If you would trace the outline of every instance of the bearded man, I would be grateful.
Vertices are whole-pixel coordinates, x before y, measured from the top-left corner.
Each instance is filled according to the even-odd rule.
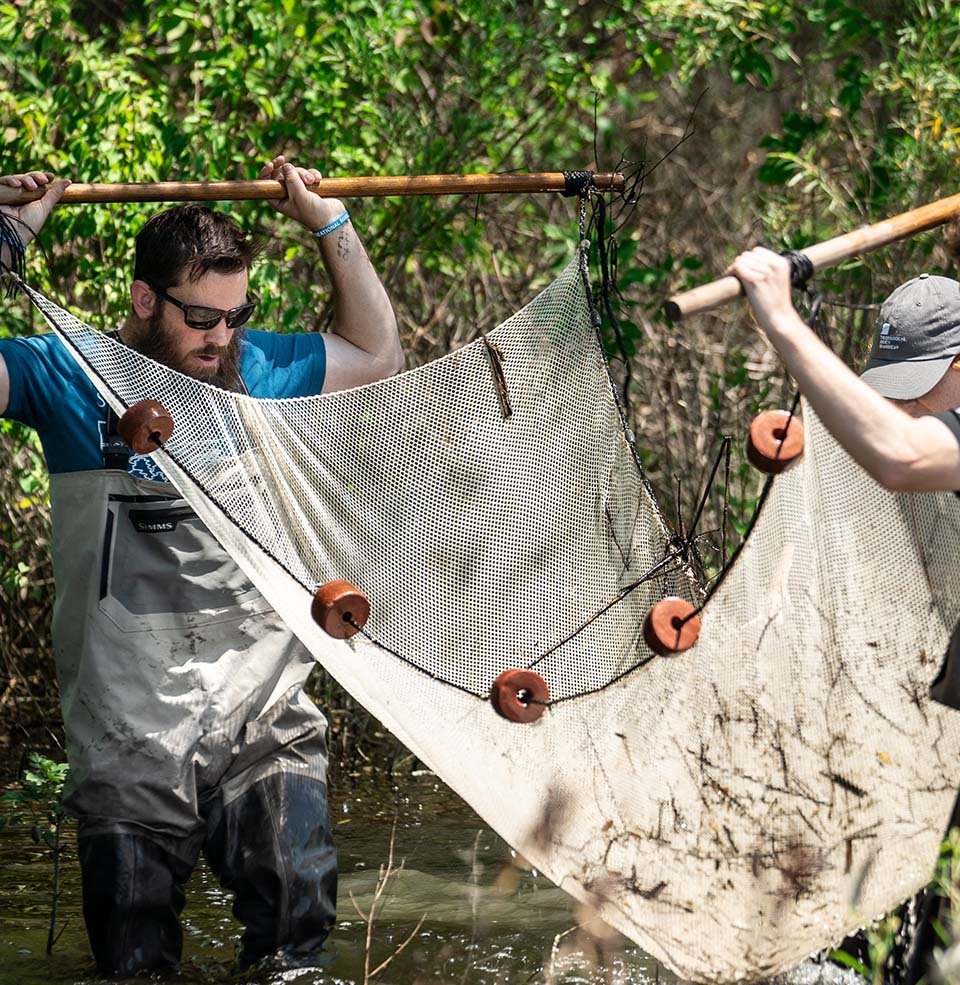
[[[302,688],[314,662],[178,494],[151,458],[134,454],[117,435],[117,421],[55,335],[0,340],[0,415],[37,428],[49,469],[56,590],[53,635],[70,767],[63,805],[77,820],[85,920],[98,971],[107,975],[140,975],[176,966],[181,956],[184,886],[202,850],[222,885],[235,893],[234,912],[244,926],[238,964],[303,965],[318,951],[334,923],[337,867],[327,816],[325,720]],[[334,292],[335,316],[331,333],[280,335],[247,328],[259,301],[248,280],[258,249],[230,218],[200,205],[184,204],[153,216],[138,233],[130,315],[118,335],[125,344],[189,376],[255,397],[297,397],[364,384],[400,371],[403,359],[393,309],[341,202],[309,193],[320,172],[292,166],[281,155],[262,168],[260,178],[284,178],[288,196],[275,207],[314,235]],[[36,235],[69,182],[35,171],[0,178],[9,187],[46,190],[41,199],[20,207],[2,207],[26,243]],[[3,261],[15,261],[18,245],[3,239]]]

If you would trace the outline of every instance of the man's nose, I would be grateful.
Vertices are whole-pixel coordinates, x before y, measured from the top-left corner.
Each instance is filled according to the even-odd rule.
[[[227,327],[225,317],[223,315],[218,322],[213,328],[206,330],[204,334],[206,343],[223,347],[229,343],[233,330]]]

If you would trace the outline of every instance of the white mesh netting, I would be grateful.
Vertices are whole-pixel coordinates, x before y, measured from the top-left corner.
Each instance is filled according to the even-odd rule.
[[[603,356],[591,323],[578,256],[552,286],[484,338],[418,370],[356,390],[297,400],[259,400],[218,390],[158,365],[87,326],[38,294],[28,292],[116,412],[146,397],[162,402],[177,424],[158,461],[204,521],[325,668],[536,867],[576,897],[597,903],[605,919],[685,978],[706,982],[756,978],[786,969],[895,905],[928,879],[960,777],[960,732],[956,713],[930,702],[927,692],[960,611],[960,506],[953,496],[895,496],[880,489],[846,457],[807,407],[805,456],[776,480],[748,543],[704,610],[699,643],[678,657],[654,657],[642,640],[643,619],[657,598],[694,593],[624,435]],[[335,579],[351,580],[372,600],[368,636],[338,643],[324,634],[309,616],[314,587]],[[506,668],[532,666],[549,682],[552,703],[537,723],[516,725],[494,714],[487,697],[492,681]]]

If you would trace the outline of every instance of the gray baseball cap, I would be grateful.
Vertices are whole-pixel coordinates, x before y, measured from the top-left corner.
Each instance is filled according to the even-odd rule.
[[[924,395],[938,383],[960,351],[960,283],[953,279],[924,273],[896,288],[882,305],[870,358],[861,378],[884,396],[896,399],[913,399]]]

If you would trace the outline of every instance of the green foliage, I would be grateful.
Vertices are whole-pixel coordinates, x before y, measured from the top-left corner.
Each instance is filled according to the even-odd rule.
[[[63,823],[68,820],[62,806],[62,796],[69,769],[66,763],[54,761],[37,752],[30,752],[26,758],[26,768],[22,770],[18,785],[0,795],[0,827],[27,822],[31,825],[31,836],[37,844],[43,843],[50,851],[52,866],[51,904],[46,951],[48,956],[66,925],[65,923],[58,934],[56,930],[63,845],[61,838]]]
[[[541,155],[559,168],[582,153],[589,136],[570,116],[591,65],[558,43],[544,45],[537,17],[518,7],[492,14],[475,1],[461,4],[358,1],[343,9],[317,0],[301,3],[211,3],[206,0],[166,0],[90,22],[67,0],[0,5],[0,117],[5,127],[7,163],[46,167],[81,182],[252,177],[267,158],[278,151],[332,174],[396,174],[542,167],[523,156],[531,137]],[[66,208],[56,216],[51,271],[61,293],[108,324],[125,313],[125,277],[136,229],[151,207]],[[358,203],[353,207],[376,261],[403,271],[416,250],[426,270],[461,277],[465,264],[488,251],[481,227],[469,220],[472,204],[456,200],[438,210],[435,202]],[[268,208],[232,207],[245,225],[263,224],[276,238],[276,255],[257,273],[268,317],[276,328],[291,329],[322,322],[323,305],[316,303],[313,253],[301,234],[272,220]],[[562,29],[568,20],[558,9],[554,26]]]
[[[768,151],[766,158],[758,171],[758,179],[767,184],[785,184],[794,172],[794,161],[805,145],[819,134],[825,127],[826,121],[822,119],[818,120],[803,114],[788,112],[782,116],[782,133],[768,135],[761,140],[760,147]]]
[[[534,169],[585,164],[592,155],[592,102],[600,96],[597,132],[602,157],[625,148],[623,121],[642,115],[669,85],[687,87],[691,97],[718,72],[735,86],[788,92],[778,129],[760,137],[758,180],[768,186],[754,202],[766,228],[787,247],[825,238],[840,224],[897,210],[918,196],[918,173],[925,187],[952,176],[960,149],[960,129],[952,123],[960,81],[956,56],[960,27],[955,0],[931,9],[928,0],[899,0],[870,11],[851,0],[624,0],[622,4],[572,6],[558,0],[490,8],[474,0],[463,3],[357,0],[345,8],[315,0],[298,3],[174,0],[125,7],[54,0],[0,4],[0,112],[9,163],[46,167],[81,181],[251,177],[270,154],[281,151],[332,174]],[[563,252],[570,243],[571,225],[548,223],[538,202],[485,205],[475,220],[473,200],[354,202],[353,211],[394,298],[417,322],[434,297],[423,279],[469,282],[500,244],[486,221],[509,214],[507,235],[512,245],[528,237]],[[54,289],[106,327],[126,312],[125,286],[133,235],[151,206],[63,208],[47,233]],[[263,207],[227,206],[244,225],[266,230],[275,247],[257,274],[265,326],[280,330],[323,327],[329,317],[327,290],[315,280],[313,245]],[[515,278],[528,266],[512,249],[499,256],[499,277]],[[29,315],[21,309],[6,318],[6,331],[27,332]],[[40,255],[33,251],[31,277],[42,280]],[[635,279],[651,299],[660,282]],[[645,271],[666,269],[659,257]],[[855,273],[865,291],[871,278]]]
[[[54,761],[37,752],[30,752],[27,757],[27,765],[17,786],[0,794],[0,827],[29,822],[34,842],[44,842],[50,849],[56,849],[58,830],[65,817],[61,802],[63,788],[69,769],[68,764]]]
[[[7,548],[0,552],[0,597],[39,601],[46,589],[41,580],[34,578],[36,572],[32,564],[26,559],[29,548],[26,539],[30,537],[29,520],[32,514],[44,512],[48,496],[49,480],[38,437],[35,432],[13,421],[0,420],[0,438],[6,439],[12,452],[9,471],[4,477],[3,492],[7,498],[5,511],[0,511],[0,546]]]
[[[795,38],[779,72],[759,85],[795,87],[796,97],[781,114],[779,130],[762,138],[758,146],[767,153],[758,171],[758,179],[769,186],[762,209],[766,225],[787,246],[794,247],[830,237],[841,227],[879,219],[951,192],[960,149],[960,128],[952,125],[960,83],[960,9],[953,0],[934,8],[924,0],[887,4],[870,12],[841,0],[818,0],[810,5],[780,4],[752,5],[757,15],[750,23],[757,38],[791,37],[780,33],[789,15],[807,26]],[[852,267],[844,269],[842,281],[846,293],[850,294]],[[869,288],[869,277],[858,271],[852,284]],[[929,240],[909,247],[921,255],[930,251]],[[830,276],[831,284],[841,284],[841,278]],[[719,39],[715,54],[723,49]]]

